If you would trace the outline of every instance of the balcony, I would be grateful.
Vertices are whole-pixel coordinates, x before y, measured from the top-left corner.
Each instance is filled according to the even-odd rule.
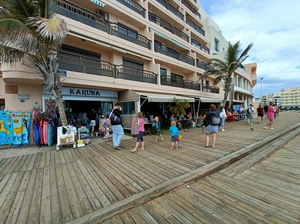
[[[145,13],[146,9],[145,9],[139,4],[132,0],[116,0],[121,3],[127,7],[131,9],[141,15],[145,18]]]
[[[160,53],[171,57],[186,63],[194,66],[195,64],[195,59],[190,56],[176,51],[176,50],[169,48],[165,45],[157,41],[155,41],[155,45],[154,48],[155,52],[159,52]]]
[[[191,20],[187,18],[186,19],[186,23],[194,29],[203,36],[205,37],[205,32],[202,28],[197,25]]]
[[[144,36],[127,29],[121,26],[116,23],[112,23],[111,21],[110,26],[110,31],[112,35],[116,36],[129,41],[137,44],[146,48],[151,49],[151,43],[152,41],[148,39]]]
[[[164,7],[175,15],[182,20],[183,20],[184,16],[182,13],[173,6],[170,4],[165,0],[157,0],[157,2],[158,2],[164,6]]]
[[[149,21],[153,22],[167,30],[173,34],[174,34],[187,42],[189,42],[189,36],[182,31],[173,26],[169,23],[153,13],[149,12],[148,14],[149,18]]]
[[[212,86],[203,84],[202,87],[202,91],[205,92],[209,92],[219,94],[219,88],[217,87]]]
[[[202,51],[208,54],[210,54],[210,49],[207,47],[201,44],[197,41],[195,39],[191,39],[191,45],[192,45],[196,47]]]
[[[75,4],[68,2],[62,1],[58,1],[54,0],[54,2],[58,7],[58,13],[62,15],[77,21],[93,27],[97,29],[101,30],[105,32],[108,32],[108,28],[109,24],[105,19],[98,15],[94,13],[84,9],[81,7]]]
[[[67,3],[63,1],[55,1],[59,9],[58,13],[67,17],[83,23],[103,31],[109,34],[116,36],[134,43],[147,48],[151,50],[151,41],[144,36],[134,32],[126,29],[127,28],[122,27],[115,23],[107,21],[102,17],[94,13],[84,9],[72,3]]]
[[[116,78],[118,78],[135,81],[144,82],[148,83],[157,84],[157,75],[154,73],[150,71],[142,70],[137,69],[126,66],[120,65],[121,66],[117,66],[117,74]]]
[[[200,19],[201,19],[201,15],[200,14],[197,10],[193,8],[189,2],[185,0],[181,0],[182,3],[196,16]]]
[[[157,74],[149,71],[137,69],[120,65],[115,65],[105,61],[102,61],[98,59],[80,55],[75,54],[68,52],[62,51],[58,51],[59,65],[59,69],[77,72],[101,76],[124,79],[129,80],[141,82],[145,82],[155,84],[157,84]]]
[[[196,65],[199,69],[200,68],[204,70],[207,70],[207,64],[205,62],[201,61],[198,59],[196,59]]]
[[[190,80],[186,80],[175,78],[171,76],[161,76],[161,85],[164,85],[169,86],[182,88],[196,90],[200,91],[200,84],[196,82]]]

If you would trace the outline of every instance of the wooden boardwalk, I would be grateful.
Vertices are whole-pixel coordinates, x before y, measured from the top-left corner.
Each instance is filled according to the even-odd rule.
[[[135,144],[135,138],[123,140],[121,146],[125,149],[120,151],[114,150],[110,144],[104,142],[92,144],[83,148],[74,149],[68,148],[56,152],[54,148],[41,152],[24,154],[20,156],[6,156],[0,160],[0,223],[95,223],[105,217],[113,217],[104,222],[121,223],[199,223],[234,222],[248,216],[241,211],[246,210],[250,215],[252,210],[247,211],[248,207],[262,201],[266,204],[270,204],[276,199],[262,200],[258,197],[267,197],[268,189],[266,193],[255,191],[256,195],[249,194],[250,189],[258,189],[257,185],[252,186],[245,181],[245,175],[258,165],[246,170],[242,173],[231,170],[235,175],[217,173],[201,179],[187,187],[186,182],[193,180],[201,169],[207,167],[212,170],[214,164],[228,158],[230,162],[234,157],[238,157],[241,149],[249,146],[255,148],[260,141],[268,139],[272,140],[272,136],[300,122],[300,114],[284,112],[276,119],[274,126],[275,130],[263,130],[263,124],[255,124],[253,132],[245,121],[226,123],[226,132],[218,133],[217,146],[213,149],[204,147],[204,136],[199,128],[193,129],[183,132],[183,145],[179,150],[173,151],[168,150],[170,145],[169,134],[165,132],[164,141],[154,142],[154,136],[145,136],[146,150],[135,153],[129,152]],[[292,223],[300,217],[295,215],[294,209],[299,209],[299,190],[296,183],[300,180],[295,177],[292,183],[286,182],[287,189],[296,194],[294,198],[290,195],[282,205],[298,205],[291,210],[287,210],[287,206],[283,206],[286,219]],[[288,165],[296,164],[291,169],[296,173],[288,173],[288,169],[281,175],[285,177],[297,176],[296,162],[299,157],[299,152],[296,148],[290,161],[286,159]],[[240,211],[236,217],[232,215],[231,206],[227,207],[227,213],[220,209],[227,203],[236,205],[232,209]],[[247,186],[242,196],[243,200],[233,196],[241,190],[243,186]],[[266,220],[271,223],[268,213],[261,212],[262,216],[261,220]],[[261,172],[260,180],[264,176],[263,168],[252,175],[255,179]],[[167,192],[178,187],[167,195],[151,200],[163,192]],[[276,164],[273,168],[265,166],[267,174],[276,169]],[[267,207],[272,212],[271,208],[281,210],[274,205]],[[191,198],[197,204],[187,203]],[[286,184],[277,181],[278,187]],[[143,205],[137,206],[143,201],[149,201]],[[257,206],[257,214],[263,205]],[[282,220],[275,216],[274,221]],[[129,210],[133,205],[138,207]],[[254,216],[250,221],[257,220]],[[275,176],[272,181],[276,183]],[[214,188],[210,193],[210,187]],[[281,199],[285,198],[283,193]],[[230,195],[225,194],[230,191]]]

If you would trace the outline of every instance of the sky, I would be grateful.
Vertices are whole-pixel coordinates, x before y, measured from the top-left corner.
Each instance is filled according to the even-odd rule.
[[[254,45],[248,53],[249,57],[244,63],[248,63],[257,62],[257,83],[253,88],[254,97],[258,98],[263,95],[280,93],[282,88],[287,89],[294,87],[300,87],[300,0],[212,0],[199,0],[201,8],[217,23],[221,30],[225,39],[234,43],[240,40],[242,52],[252,42]]]

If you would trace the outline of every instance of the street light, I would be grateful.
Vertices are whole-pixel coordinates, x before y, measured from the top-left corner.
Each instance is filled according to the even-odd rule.
[[[261,104],[262,102],[262,83],[263,77],[260,78],[261,84]]]

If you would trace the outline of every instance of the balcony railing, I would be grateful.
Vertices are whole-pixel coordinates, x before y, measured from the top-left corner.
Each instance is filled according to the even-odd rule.
[[[107,21],[102,17],[94,13],[84,9],[72,3],[67,3],[63,1],[56,1],[57,6],[61,9],[57,12],[67,17],[101,30],[110,34],[116,36],[134,43],[147,48],[151,50],[151,41],[144,36],[133,32],[126,29],[120,26],[115,23]]]
[[[109,22],[104,19],[104,18],[77,5],[69,2],[54,0],[54,3],[59,7],[58,12],[60,14],[72,19],[83,23],[108,33],[108,30]]]
[[[201,19],[201,16],[199,12],[191,6],[191,4],[185,0],[181,0],[184,5],[193,13],[200,19]]]
[[[196,47],[208,54],[210,54],[210,49],[207,47],[201,44],[197,41],[195,39],[191,39],[191,44]]]
[[[120,65],[121,66],[117,66],[117,78],[118,78],[135,81],[144,82],[150,83],[157,84],[157,75],[154,73],[150,71],[142,70],[137,69],[126,66]]]
[[[146,9],[144,9],[141,5],[136,2],[132,0],[116,0],[121,3],[127,7],[131,9],[141,15],[145,18],[145,13]]]
[[[150,12],[148,13],[149,19],[150,21],[155,23],[160,26],[184,40],[188,42],[189,42],[189,36],[182,31],[173,26],[169,23],[158,16],[155,14]]]
[[[195,65],[195,59],[190,56],[176,51],[176,50],[169,48],[165,45],[157,41],[155,41],[155,52],[158,52],[176,59],[182,61],[191,65]]]
[[[161,76],[161,85],[165,85],[175,87],[184,88],[189,89],[196,90],[200,91],[200,84],[196,82],[190,80],[186,80],[175,78],[171,76]]]
[[[151,49],[151,40],[148,39],[144,36],[127,29],[123,27],[118,25],[119,24],[113,23],[111,22],[110,24],[111,34],[115,36],[117,36],[121,38],[137,44],[146,48]]]
[[[202,28],[197,25],[191,20],[187,18],[186,19],[186,23],[193,28],[199,33],[204,36],[205,36],[205,32]]]
[[[219,88],[217,87],[203,84],[202,87],[202,91],[207,92],[209,92],[219,94]]]
[[[204,70],[207,70],[207,66],[205,62],[201,61],[198,59],[196,61],[196,65],[199,69],[200,68]]]
[[[129,80],[157,84],[157,74],[150,71],[142,70],[129,67],[121,65],[115,65],[108,62],[97,59],[75,54],[68,52],[62,51],[58,51],[59,65],[59,69],[89,74],[110,77],[115,78],[119,78]]]
[[[179,18],[182,20],[183,20],[184,16],[182,13],[173,6],[170,4],[165,0],[157,0],[157,2],[159,2],[161,4],[167,9],[174,14]]]

